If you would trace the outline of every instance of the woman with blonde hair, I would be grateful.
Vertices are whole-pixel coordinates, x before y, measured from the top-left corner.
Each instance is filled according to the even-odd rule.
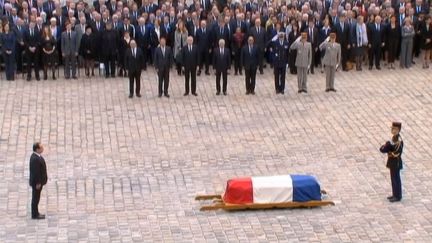
[[[412,26],[411,19],[409,18],[405,18],[404,20],[404,24],[401,30],[401,34],[402,38],[401,43],[400,60],[400,64],[401,68],[410,68],[412,64],[413,44],[413,40],[415,33],[414,27]]]
[[[186,45],[188,34],[188,32],[183,21],[180,19],[179,21],[178,19],[176,30],[174,34],[174,56],[175,58],[177,71],[178,75],[181,75],[181,70],[182,62],[186,60],[181,60],[181,49]]]

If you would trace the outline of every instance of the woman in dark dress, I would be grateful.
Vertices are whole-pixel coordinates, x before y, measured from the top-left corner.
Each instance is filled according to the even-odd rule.
[[[432,20],[431,16],[427,16],[421,30],[421,34],[423,42],[422,48],[424,51],[424,60],[423,67],[424,69],[429,68],[429,64],[431,56],[432,42]]]
[[[124,73],[124,77],[128,77],[127,72],[125,68],[125,57],[126,49],[127,51],[130,47],[130,43],[131,39],[129,31],[125,31],[121,40],[120,39],[119,58],[119,65],[120,69],[119,72],[119,76],[123,76]]]
[[[17,40],[16,36],[14,32],[10,30],[10,26],[7,22],[3,25],[3,29],[2,33],[0,30],[0,39],[1,53],[3,57],[3,61],[5,62],[6,80],[11,81],[15,80],[14,79],[15,73],[15,52],[16,40]],[[0,24],[0,28],[2,27]]]
[[[387,25],[386,34],[387,38],[386,39],[387,44],[386,42],[385,46],[387,47],[388,57],[388,68],[391,69],[395,69],[394,63],[397,56],[398,51],[399,41],[401,35],[400,28],[397,23],[396,16],[394,15],[390,17],[390,24]]]
[[[94,76],[94,62],[96,55],[96,38],[94,33],[92,33],[92,27],[87,25],[85,34],[82,37],[80,45],[79,54],[84,58],[85,73],[87,77],[90,76],[90,68],[91,70],[91,75]]]
[[[239,72],[241,76],[242,74],[242,69],[240,61],[241,53],[242,48],[245,41],[244,33],[241,32],[241,28],[239,27],[237,27],[236,31],[233,36],[232,40],[232,44],[231,47],[234,53],[234,66],[235,74],[236,76]]]
[[[295,65],[297,53],[297,50],[290,50],[289,54],[288,65],[289,63],[290,73],[293,74],[297,74],[297,69]],[[288,38],[289,45],[291,48],[291,46],[300,35],[300,31],[298,30],[298,26],[297,22],[294,22],[292,25],[292,30],[289,35]]]
[[[51,30],[49,26],[43,26],[43,31],[41,43],[42,49],[42,59],[44,76],[44,80],[47,80],[48,75],[47,73],[49,67],[52,71],[52,76],[53,80],[56,80],[55,73],[56,54],[56,41],[52,35]]]

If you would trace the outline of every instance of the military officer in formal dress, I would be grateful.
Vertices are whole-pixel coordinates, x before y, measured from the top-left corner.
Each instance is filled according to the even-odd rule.
[[[303,93],[301,92],[307,93],[307,73],[310,67],[312,59],[312,50],[311,43],[307,41],[307,32],[302,32],[300,37],[297,38],[295,42],[291,45],[290,50],[297,50],[297,54],[295,64],[297,68],[298,84],[298,93]]]
[[[336,92],[334,85],[335,73],[340,65],[341,61],[341,48],[340,44],[336,42],[336,33],[331,33],[329,37],[325,41],[321,43],[319,47],[321,51],[325,53],[321,63],[325,66],[324,67],[326,75],[326,87],[325,91],[327,92],[331,91]]]
[[[287,41],[285,39],[285,33],[283,32],[279,32],[278,35],[278,39],[273,42],[273,46],[274,60],[273,65],[274,69],[275,87],[276,94],[284,94],[285,84],[286,68],[288,61],[289,46]]]
[[[400,137],[401,126],[401,122],[393,122],[391,127],[392,139],[381,146],[380,151],[383,153],[387,153],[388,157],[387,164],[385,165],[389,168],[390,172],[392,188],[392,195],[387,198],[391,202],[399,202],[402,198],[402,188],[400,175],[400,171],[403,167],[402,161],[403,143],[401,135]]]

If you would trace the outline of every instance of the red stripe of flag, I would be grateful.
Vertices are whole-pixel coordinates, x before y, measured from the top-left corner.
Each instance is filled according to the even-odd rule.
[[[253,203],[253,194],[252,181],[250,177],[248,178],[241,178],[231,179],[227,181],[227,185],[225,193],[223,199],[225,203],[238,204],[242,204]]]

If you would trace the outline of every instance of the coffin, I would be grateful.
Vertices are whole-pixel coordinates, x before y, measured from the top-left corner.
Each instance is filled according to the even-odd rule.
[[[229,204],[259,204],[280,203],[297,202],[320,201],[322,200],[320,185],[316,178],[310,175],[280,175],[276,176],[251,177],[228,179],[225,192],[223,195],[223,202]]]

